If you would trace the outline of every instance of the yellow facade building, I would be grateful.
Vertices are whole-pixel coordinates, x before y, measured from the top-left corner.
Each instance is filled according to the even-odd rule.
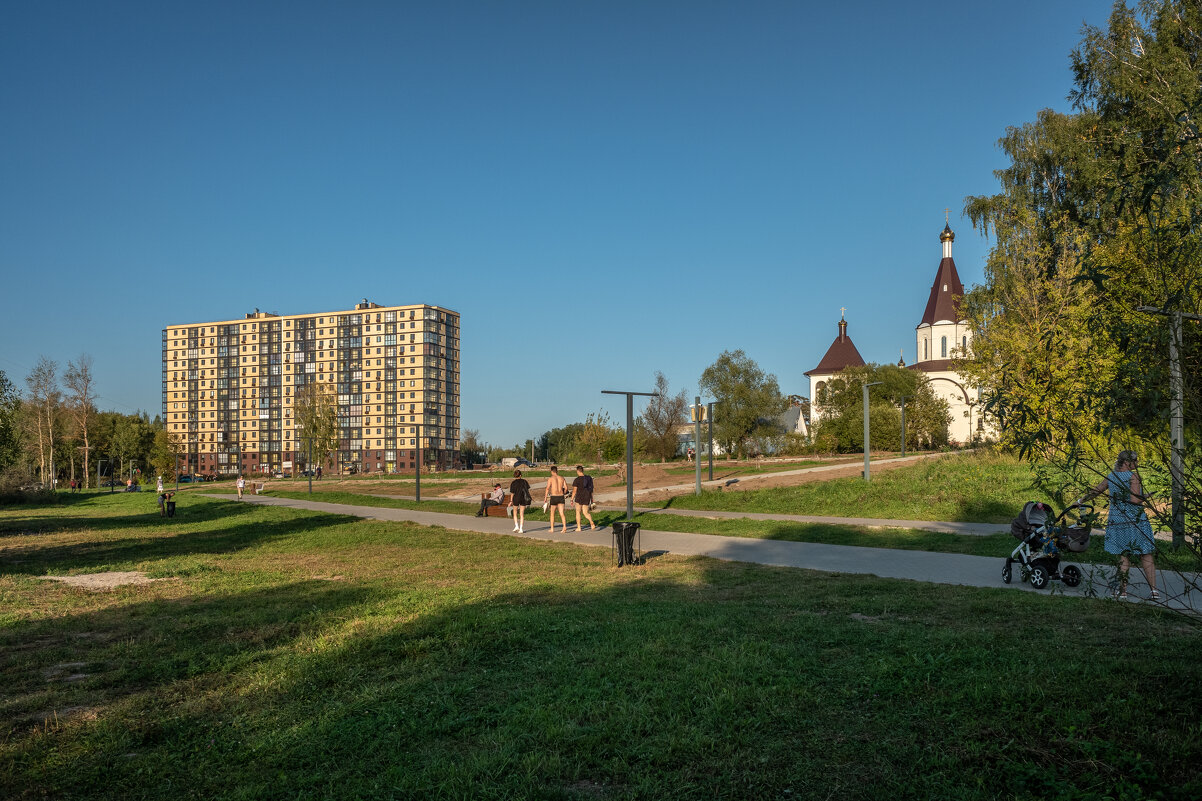
[[[308,466],[307,447],[296,430],[292,406],[297,389],[312,381],[329,386],[335,395],[341,436],[339,448],[324,463],[315,455],[312,467],[349,472],[397,472],[413,470],[420,450],[422,464],[445,470],[458,462],[460,399],[460,316],[455,311],[432,305],[383,306],[364,300],[351,310],[285,316],[256,310],[241,319],[170,325],[162,330],[162,404],[167,430],[186,454],[187,472],[196,475],[292,472]]]

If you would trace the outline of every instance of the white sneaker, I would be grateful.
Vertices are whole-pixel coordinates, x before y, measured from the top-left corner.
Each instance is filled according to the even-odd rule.
[[[518,531],[520,533],[524,533],[524,528],[519,528]]]
[[[514,532],[519,532],[520,530],[518,526],[516,524],[513,529]]]

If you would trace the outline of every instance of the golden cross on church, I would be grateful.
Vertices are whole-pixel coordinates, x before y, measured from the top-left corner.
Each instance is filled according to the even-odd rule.
[[[945,224],[950,224],[949,217],[950,212],[950,208],[945,208]]]
[[[841,319],[845,319],[844,316],[845,310],[846,312],[846,307],[840,307],[841,317]]]

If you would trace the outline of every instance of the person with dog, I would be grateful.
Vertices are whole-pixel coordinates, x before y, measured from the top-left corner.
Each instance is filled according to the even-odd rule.
[[[1157,589],[1154,556],[1156,548],[1153,532],[1144,508],[1147,501],[1138,471],[1138,458],[1135,452],[1123,449],[1117,456],[1114,468],[1108,476],[1082,497],[1081,502],[1103,495],[1108,495],[1109,507],[1105,537],[1105,551],[1120,557],[1120,583],[1115,597],[1121,600],[1127,599],[1127,580],[1130,567],[1129,555],[1139,556],[1141,567],[1150,589],[1150,600],[1159,601],[1161,597]]]

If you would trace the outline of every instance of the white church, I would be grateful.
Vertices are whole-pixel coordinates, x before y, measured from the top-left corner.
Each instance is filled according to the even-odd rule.
[[[940,235],[942,255],[926,305],[916,329],[916,362],[907,369],[922,371],[936,395],[947,400],[951,419],[949,426],[949,440],[961,444],[969,442],[974,431],[978,436],[986,433],[979,406],[981,397],[980,388],[970,386],[953,368],[953,360],[967,352],[973,334],[959,308],[964,292],[952,255],[952,247],[955,236],[948,223]],[[803,374],[810,379],[810,399],[814,400],[825,381],[845,368],[866,364],[847,332],[847,320],[841,319],[838,324],[840,332],[816,367]],[[810,424],[816,423],[820,416],[819,410],[812,405]],[[898,364],[905,367],[904,358]]]

